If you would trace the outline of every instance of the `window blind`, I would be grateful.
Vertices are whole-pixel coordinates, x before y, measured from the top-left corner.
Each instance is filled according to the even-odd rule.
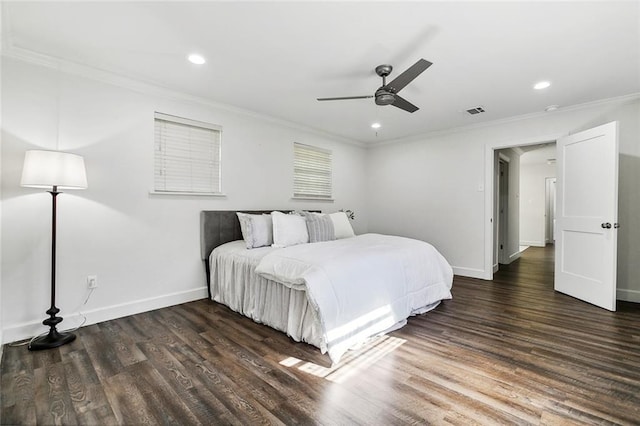
[[[195,194],[219,194],[221,190],[221,166],[220,162],[221,140],[221,128],[210,124],[159,113],[155,113],[155,147],[154,188],[155,192]]]
[[[332,199],[332,151],[298,143],[294,143],[294,197],[301,198]]]

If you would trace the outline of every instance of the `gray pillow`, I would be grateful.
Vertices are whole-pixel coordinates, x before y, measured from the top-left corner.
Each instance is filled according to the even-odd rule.
[[[335,233],[333,221],[329,215],[313,213],[305,213],[306,223],[309,236],[309,242],[311,243],[335,240]]]

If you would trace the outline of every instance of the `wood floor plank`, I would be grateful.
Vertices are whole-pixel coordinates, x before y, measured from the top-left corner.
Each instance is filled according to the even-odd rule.
[[[144,355],[139,349],[135,340],[130,337],[119,325],[117,321],[108,321],[100,324],[101,329],[105,337],[110,341],[110,345],[114,348],[116,354],[122,366],[128,366],[145,360],[146,359]]]
[[[72,399],[71,395],[68,390],[66,375],[63,364],[60,361],[49,365],[45,365],[34,370],[35,405],[38,421],[44,424],[61,425],[73,425],[78,424],[77,417],[73,408]]]
[[[1,365],[1,424],[76,424],[99,425],[159,424],[203,425],[216,424],[248,425],[253,424],[386,424],[484,425],[505,424],[574,425],[640,425],[640,305],[619,301],[617,312],[609,312],[553,291],[553,248],[529,248],[511,265],[503,265],[492,281],[455,276],[452,300],[446,301],[429,313],[410,318],[406,326],[346,354],[341,362],[334,366],[319,350],[250,320],[212,301],[202,300],[83,327],[72,344],[46,351],[30,352],[24,347],[5,346]]]
[[[82,341],[91,360],[94,369],[97,375],[102,382],[115,375],[123,371],[124,367],[121,363],[113,346],[111,346],[108,339],[101,333],[97,334],[90,334],[83,336]]]
[[[66,355],[66,360],[63,362],[68,390],[73,407],[80,424],[88,424],[86,422],[115,420],[113,413],[101,383],[92,365],[89,357],[84,349],[72,352]],[[100,417],[96,418],[99,413]]]
[[[198,418],[189,408],[169,384],[155,368],[150,363],[146,362],[140,362],[127,368],[127,371],[135,381],[147,405],[157,418],[161,419],[168,424],[203,424]]]
[[[144,399],[141,391],[138,387],[136,381],[129,373],[125,371],[109,377],[103,381],[105,393],[109,400],[118,423],[125,425],[133,424],[140,425],[153,425],[164,422],[160,416],[156,418]]]
[[[37,419],[35,403],[35,393],[33,371],[29,372],[22,370],[15,373],[11,373],[1,374],[0,390],[2,398],[2,414],[0,417],[2,424],[35,424]]]

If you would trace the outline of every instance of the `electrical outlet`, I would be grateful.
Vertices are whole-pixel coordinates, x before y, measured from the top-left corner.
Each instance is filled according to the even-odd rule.
[[[90,275],[88,277],[87,275],[87,280],[88,288],[90,289],[98,288],[97,275]]]

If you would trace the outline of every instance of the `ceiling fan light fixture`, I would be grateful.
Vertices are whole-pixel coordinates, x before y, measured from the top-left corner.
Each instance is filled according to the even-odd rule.
[[[534,85],[534,89],[537,90],[542,90],[547,88],[552,84],[548,81],[540,81]]]
[[[190,54],[188,57],[189,62],[190,62],[197,65],[202,65],[206,63],[206,61],[204,57],[198,54],[197,54],[193,53],[195,54]]]

